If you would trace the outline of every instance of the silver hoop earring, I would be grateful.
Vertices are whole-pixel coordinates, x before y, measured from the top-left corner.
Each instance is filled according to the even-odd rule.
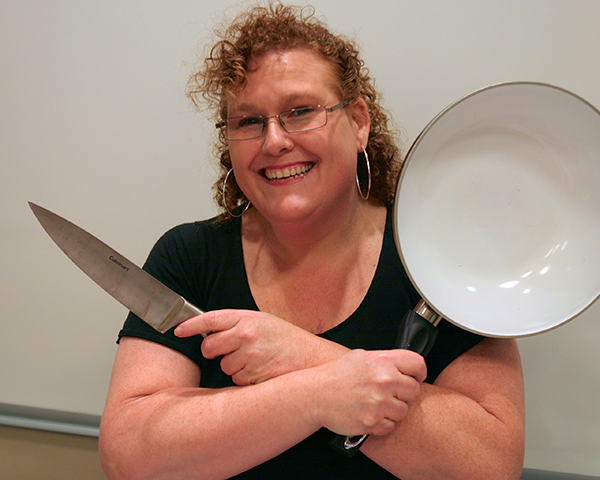
[[[371,171],[369,158],[365,148],[362,153],[365,159],[368,182],[366,192],[364,195],[360,183],[359,179],[358,166],[357,162],[356,182],[359,194],[363,200],[367,200],[370,194],[372,178],[371,180]],[[360,153],[359,156],[360,159]]]
[[[231,173],[233,172],[233,168],[231,168],[227,173],[223,184],[222,191],[222,199],[224,207],[228,214],[232,217],[237,218],[242,216],[248,209],[250,205],[250,204],[249,200],[246,205],[246,206],[240,214],[233,214],[230,210],[227,203],[226,194],[226,185]]]

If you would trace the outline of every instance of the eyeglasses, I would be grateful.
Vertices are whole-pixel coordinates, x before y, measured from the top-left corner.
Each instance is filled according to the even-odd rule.
[[[247,140],[257,138],[262,136],[269,119],[276,118],[287,133],[295,133],[313,130],[323,127],[327,124],[328,114],[346,106],[350,103],[350,100],[346,100],[332,107],[316,106],[308,106],[295,108],[281,113],[279,115],[267,116],[258,115],[252,116],[231,117],[219,122],[215,126],[219,129],[224,129],[224,135],[227,140]]]

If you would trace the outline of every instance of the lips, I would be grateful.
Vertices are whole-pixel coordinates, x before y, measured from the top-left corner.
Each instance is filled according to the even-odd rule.
[[[263,173],[266,178],[271,181],[282,181],[300,177],[304,175],[311,170],[314,165],[312,162],[307,164],[297,165],[291,167],[287,167],[279,169],[264,169]]]

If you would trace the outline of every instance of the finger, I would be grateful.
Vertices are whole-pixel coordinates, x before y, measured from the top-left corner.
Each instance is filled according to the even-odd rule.
[[[220,363],[222,371],[226,374],[233,377],[234,375],[243,370],[246,364],[244,355],[240,355],[234,352],[233,353],[226,355],[222,358]]]
[[[230,329],[238,323],[239,317],[234,310],[217,310],[208,312],[198,316],[186,320],[176,327],[174,332],[176,336],[183,338],[201,334],[207,334]]]
[[[394,364],[400,373],[412,377],[420,383],[422,383],[427,378],[427,368],[424,357],[414,352],[407,350],[400,349],[391,351],[394,356]]]
[[[205,326],[203,317],[207,314],[203,314],[198,316],[191,318],[183,322],[177,326],[174,330],[175,336],[182,338],[189,337],[202,334],[202,335],[206,335],[207,333]]]
[[[389,418],[385,418],[376,424],[369,433],[373,435],[379,436],[386,435],[393,431],[396,425],[396,421]]]
[[[409,408],[406,402],[402,401],[403,400],[394,399],[392,406],[386,413],[386,418],[387,418],[395,422],[398,422],[402,420],[406,417]]]
[[[411,377],[404,376],[402,380],[399,384],[395,394],[395,398],[402,402],[411,402],[417,399],[421,392],[421,384],[415,379]]]
[[[235,384],[239,386],[244,386],[256,384],[257,382],[253,377],[249,376],[245,370],[241,369],[233,375],[232,374],[232,379]]]
[[[201,345],[201,350],[204,357],[208,359],[212,359],[221,356],[229,355],[238,350],[242,345],[240,337],[229,330],[214,333],[204,339]]]

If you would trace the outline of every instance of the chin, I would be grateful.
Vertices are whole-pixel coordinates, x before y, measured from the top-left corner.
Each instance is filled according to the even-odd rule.
[[[319,208],[318,204],[313,199],[309,202],[305,201],[301,202],[296,201],[290,202],[281,202],[277,205],[270,204],[266,209],[258,209],[268,221],[289,223],[290,222],[299,222],[309,218],[317,212]]]

